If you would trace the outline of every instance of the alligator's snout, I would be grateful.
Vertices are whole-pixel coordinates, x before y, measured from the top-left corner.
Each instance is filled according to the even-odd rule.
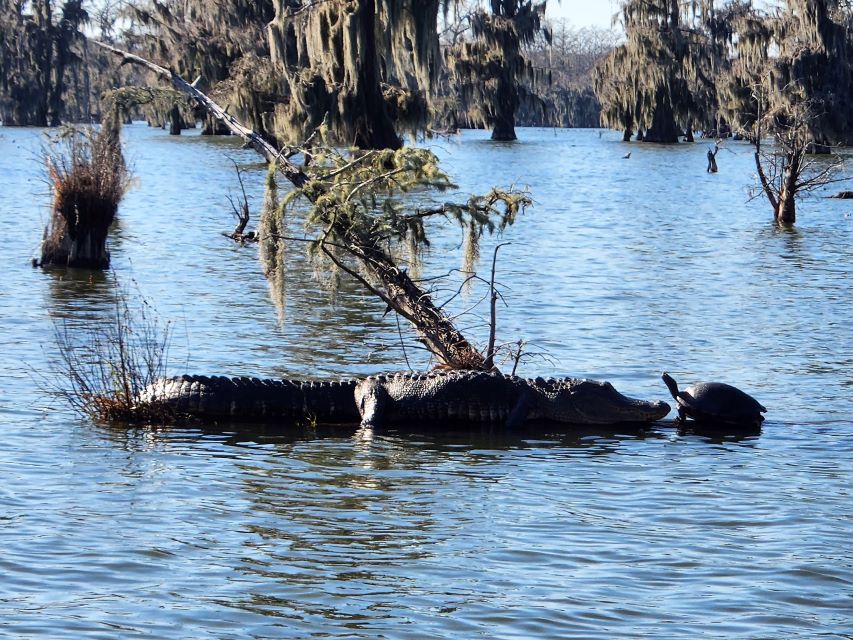
[[[609,382],[583,381],[579,388],[573,391],[572,397],[575,407],[584,417],[588,422],[602,424],[626,422],[650,422],[662,419],[670,412],[671,408],[669,404],[663,401],[647,401],[626,396],[617,391]]]
[[[639,402],[645,405],[646,416],[645,420],[654,421],[662,419],[671,411],[671,407],[666,401],[657,401],[647,402],[640,400],[635,400],[635,402]]]

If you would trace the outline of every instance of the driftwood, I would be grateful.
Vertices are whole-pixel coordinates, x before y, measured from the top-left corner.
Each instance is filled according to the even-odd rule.
[[[714,150],[709,149],[707,153],[708,164],[706,169],[708,173],[718,173],[718,168],[716,160],[716,156],[720,148],[718,142],[713,149]]]
[[[365,237],[351,228],[336,229],[345,241],[345,249],[363,264],[379,285],[369,289],[397,313],[411,322],[415,328],[419,339],[442,365],[450,368],[471,369],[487,369],[486,358],[458,331],[448,316],[434,304],[428,292],[420,288],[379,245],[375,238]],[[190,95],[204,111],[224,124],[233,133],[239,136],[270,163],[274,163],[278,171],[297,188],[303,188],[312,177],[288,159],[285,151],[280,151],[253,130],[245,126],[202,92],[175,72],[141,57],[100,42],[93,41],[99,46],[121,57],[123,62],[143,66],[161,78],[169,81],[177,89]],[[323,192],[319,190],[312,190],[304,195],[314,202]],[[326,223],[336,225],[335,219],[330,215]],[[348,273],[354,272],[339,264]]]

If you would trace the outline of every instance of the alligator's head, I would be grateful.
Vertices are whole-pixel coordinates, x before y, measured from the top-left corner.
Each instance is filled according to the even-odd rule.
[[[611,424],[629,422],[649,422],[662,419],[670,412],[670,406],[664,401],[646,401],[628,397],[620,393],[608,382],[568,379],[553,382],[546,386],[545,398],[542,407],[543,416],[553,421],[589,424]]]

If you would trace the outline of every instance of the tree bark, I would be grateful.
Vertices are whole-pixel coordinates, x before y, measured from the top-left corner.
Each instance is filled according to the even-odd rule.
[[[517,138],[513,121],[497,120],[494,125],[491,137],[491,140],[496,141],[515,141]]]
[[[517,90],[513,81],[504,77],[508,71],[504,70],[498,80],[496,95],[496,111],[491,140],[496,141],[513,141],[517,139],[515,128],[515,114],[518,104]]]
[[[798,153],[794,152],[787,155],[783,178],[783,184],[775,212],[775,218],[777,223],[784,224],[794,224],[796,221],[796,195],[802,160],[802,156]]]
[[[173,105],[169,112],[169,131],[170,135],[180,135],[181,131],[184,127],[184,122],[179,109],[178,105]]]
[[[382,290],[370,288],[390,307],[413,324],[420,340],[441,363],[451,368],[464,369],[485,369],[485,357],[467,341],[441,309],[435,306],[428,293],[418,286],[373,239],[361,236],[351,226],[336,222],[330,217],[323,221],[329,224],[342,224],[336,230],[351,254],[357,258],[380,284]],[[175,88],[192,96],[207,113],[215,117],[243,139],[269,162],[274,162],[279,172],[297,188],[304,187],[311,177],[295,165],[260,135],[240,123],[237,119],[176,73],[145,59],[100,42],[94,41],[100,46],[122,57],[123,61],[143,66],[171,82]],[[319,190],[305,196],[314,201],[323,193]]]
[[[365,40],[359,67],[359,77],[358,86],[364,89],[363,108],[359,108],[355,130],[354,146],[360,149],[398,149],[403,145],[395,130],[382,91],[378,73],[379,63],[376,46],[376,8],[373,0],[364,1],[355,18],[362,21]]]
[[[665,87],[661,87],[657,89],[656,102],[656,106],[654,110],[652,121],[652,126],[646,131],[645,138],[645,142],[650,142],[666,144],[673,144],[678,142],[679,131],[676,125],[670,97]]]

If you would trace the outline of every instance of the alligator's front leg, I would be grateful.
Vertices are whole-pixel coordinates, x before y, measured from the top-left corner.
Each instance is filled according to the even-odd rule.
[[[532,405],[532,401],[531,394],[527,391],[520,393],[516,402],[509,414],[506,420],[505,426],[510,429],[519,428],[528,420]]]
[[[386,390],[381,382],[373,379],[367,379],[362,381],[356,386],[355,393],[356,404],[361,417],[361,425],[369,427],[379,427],[384,425],[391,401]]]

